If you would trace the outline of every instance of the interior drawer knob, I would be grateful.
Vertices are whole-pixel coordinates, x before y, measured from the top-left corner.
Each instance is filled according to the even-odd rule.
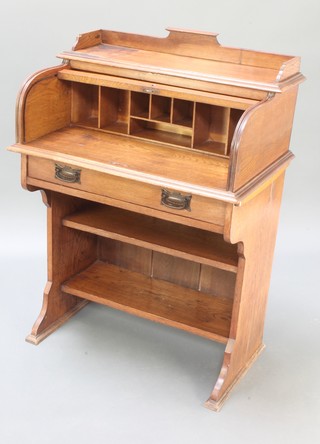
[[[184,210],[191,211],[190,202],[191,204],[192,195],[183,195],[179,192],[175,191],[170,191],[162,188],[161,193],[161,204],[169,208],[177,210]]]

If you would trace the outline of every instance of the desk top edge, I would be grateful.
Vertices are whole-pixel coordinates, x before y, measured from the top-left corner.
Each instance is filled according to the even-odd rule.
[[[103,30],[99,30],[81,34],[71,51],[64,51],[57,56],[63,59],[77,62],[95,64],[98,70],[104,66],[108,66],[114,69],[125,69],[139,71],[145,71],[157,75],[178,76],[184,78],[223,84],[239,86],[273,92],[280,92],[289,82],[300,83],[305,79],[300,72],[300,57],[290,56],[222,46],[217,39],[217,34],[198,31],[181,30],[169,28],[169,34],[165,37],[154,37],[143,35]]]

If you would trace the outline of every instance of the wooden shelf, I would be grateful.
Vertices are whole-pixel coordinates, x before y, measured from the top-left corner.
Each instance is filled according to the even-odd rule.
[[[150,117],[150,94],[132,91],[131,93],[130,110],[130,115],[138,117],[142,117],[146,118]]]
[[[128,132],[128,123],[126,122],[116,121],[111,123],[110,123],[102,127],[101,126],[101,130],[106,131],[117,134],[127,134]]]
[[[202,151],[213,153],[218,155],[222,155],[226,157],[226,144],[221,142],[216,142],[211,140],[207,140],[207,141],[197,146],[194,146],[195,149]]]
[[[232,306],[232,299],[211,296],[161,280],[157,280],[144,275],[101,262],[95,263],[66,282],[62,286],[62,291],[69,294],[118,309],[141,317],[155,321],[224,343],[226,343],[229,335]]]
[[[98,118],[96,117],[89,117],[85,119],[83,119],[73,123],[76,126],[88,128],[98,129]]]
[[[100,87],[73,82],[72,123],[87,128],[93,128],[119,135],[127,135],[146,140],[150,140],[171,146],[192,149],[198,149],[203,152],[225,156],[229,155],[232,139],[237,123],[241,117],[243,111],[217,105],[146,93],[110,87]],[[89,109],[85,108],[89,102]]]
[[[156,129],[150,128],[145,128],[130,134],[134,137],[139,137],[140,139],[151,140],[157,142],[184,147],[191,148],[191,136],[181,134],[177,134],[172,132],[166,131],[160,131]]]
[[[183,125],[188,127],[192,127],[193,125],[193,121],[195,109],[195,102],[188,101],[175,98],[173,101],[172,114],[172,122],[174,123]]]
[[[162,113],[164,114],[159,114],[152,116],[152,118],[147,120],[158,122],[156,121],[170,123],[170,114]],[[134,117],[136,116],[132,116],[130,117]]]
[[[156,120],[166,122],[170,122],[171,118],[171,110],[172,100],[170,97],[166,97],[157,95],[152,95],[151,98],[150,119],[152,120]]]
[[[238,259],[236,246],[225,243],[221,235],[190,227],[119,209],[101,205],[96,205],[70,215],[63,219],[63,225],[75,229],[151,249],[157,251],[218,268],[226,271],[237,272],[237,265]]]
[[[182,118],[184,119],[174,121],[174,125],[182,126],[185,127],[192,128],[192,126],[193,122],[191,118]]]
[[[130,117],[137,119],[149,120],[149,112],[150,111],[146,110],[142,112],[131,113]]]
[[[191,125],[189,126],[187,120],[180,121],[175,123],[170,123],[170,117],[165,115],[160,115],[152,119],[150,118],[130,116],[131,122],[136,129],[131,132],[133,133],[143,131],[146,129],[154,131],[154,139],[157,140],[158,134],[161,136],[161,132],[168,133],[175,135],[183,135],[191,137],[193,133],[192,130]]]

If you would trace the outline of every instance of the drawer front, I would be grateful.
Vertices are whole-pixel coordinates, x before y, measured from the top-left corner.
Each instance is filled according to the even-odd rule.
[[[105,173],[77,167],[69,164],[56,163],[55,161],[30,156],[28,162],[28,177],[64,186],[64,187],[76,189],[127,202],[133,204],[157,210],[169,214],[174,214],[214,224],[223,227],[225,220],[226,203],[196,195],[194,194],[190,200],[185,193],[179,193],[172,190],[163,190],[161,187],[123,178]]]

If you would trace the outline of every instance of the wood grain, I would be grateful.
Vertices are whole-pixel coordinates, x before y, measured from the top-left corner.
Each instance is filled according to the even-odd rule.
[[[170,87],[182,87],[190,90],[199,91],[202,93],[207,93],[225,96],[230,96],[258,101],[265,99],[269,92],[270,87],[266,90],[253,89],[244,85],[228,85],[216,82],[201,80],[190,79],[188,78],[182,79],[178,76],[151,73],[146,71],[140,71],[138,77],[134,69],[114,67],[107,64],[92,62],[90,57],[81,59],[68,55],[70,67],[74,70],[88,72],[129,79],[136,80],[137,78],[141,81],[161,85],[167,85]],[[295,75],[285,81],[281,82],[279,87],[273,87],[271,92],[283,92],[291,87],[300,83],[305,79],[300,75]],[[62,57],[66,54],[60,54]]]
[[[163,253],[209,265],[225,270],[236,272],[238,259],[236,246],[224,242],[222,236],[217,234],[139,214],[107,206],[95,205],[65,217],[62,222],[64,226],[120,241],[147,248]]]
[[[121,242],[110,237],[111,238],[98,238],[98,259],[104,262],[106,262],[128,270],[141,273],[151,277],[152,273],[152,250],[133,244]]]
[[[27,95],[24,106],[25,108],[25,118],[24,125],[25,129],[24,138],[24,142],[29,142],[51,132],[70,125],[70,90],[69,86],[59,81],[55,75],[40,80],[32,86]]]
[[[37,151],[40,157],[49,157],[71,163],[82,162],[82,166],[89,167],[102,171],[108,171],[137,178],[139,174],[143,182],[147,182],[149,176],[155,178],[162,178],[162,183],[179,183],[193,184],[209,188],[225,188],[228,174],[228,159],[178,149],[174,150],[170,147],[160,144],[147,142],[126,137],[110,134],[88,129],[73,127],[54,132],[36,140],[29,144],[23,145],[22,149],[30,148],[29,154],[35,155]],[[134,151],[136,156],[131,156]]]
[[[28,189],[34,191],[44,189],[66,194],[78,198],[86,199],[88,201],[101,203],[107,205],[111,205],[117,208],[122,208],[127,210],[144,214],[148,216],[152,216],[192,227],[196,227],[207,231],[219,233],[224,233],[224,227],[211,222],[207,222],[195,219],[187,218],[183,216],[172,213],[166,212],[148,207],[141,206],[134,203],[120,200],[110,197],[72,188],[66,188],[65,185],[60,185],[55,183],[47,182],[43,180],[29,178],[27,179]]]
[[[190,288],[195,290],[199,289],[200,263],[187,260],[174,256],[157,252],[153,252],[153,261],[152,263],[153,267],[152,278],[159,279],[176,284],[185,288]]]
[[[75,51],[66,51],[58,55],[64,59],[86,61],[100,65],[106,65],[106,60],[109,67],[118,68],[128,68],[138,71],[146,71],[153,74],[163,74],[182,78],[201,80],[228,85],[232,85],[268,91],[281,91],[276,82],[282,78],[287,78],[299,73],[299,60],[287,65],[293,57],[285,56],[260,54],[256,52],[249,52],[238,49],[224,48],[217,44],[216,35],[173,30],[166,39],[163,39],[118,33],[107,31],[102,31],[102,44],[95,44],[91,47],[79,48]],[[281,69],[289,73],[279,75]]]
[[[63,63],[58,66],[53,67],[44,69],[33,74],[26,79],[21,88],[17,96],[16,105],[16,141],[22,144],[25,140],[25,109],[27,98],[29,93],[37,83],[45,79],[57,77],[58,73],[65,68],[68,64]]]
[[[95,85],[85,85],[81,83],[73,83],[71,86],[72,95],[71,108],[71,123],[78,123],[84,125],[93,127],[98,128],[98,115],[99,87]]]
[[[224,235],[232,243],[239,243],[239,250],[240,258],[236,283],[229,342],[226,348],[223,365],[219,376],[213,391],[207,402],[209,408],[219,408],[240,376],[244,374],[248,367],[263,347],[263,333],[273,256],[284,178],[284,173],[261,193],[241,207],[233,207],[229,232]]]
[[[202,265],[201,268],[201,273],[199,281],[199,290],[208,293],[217,294],[223,297],[227,297],[233,299],[234,297],[236,278],[237,277],[236,273],[232,272],[221,267],[217,267]],[[225,244],[230,246],[230,244]]]
[[[61,286],[64,292],[112,307],[142,317],[191,332],[199,335],[225,343],[229,333],[230,324],[231,304],[230,299],[209,296],[193,290],[160,280],[153,279],[142,274],[131,272],[113,265],[109,265],[102,262],[97,262],[90,267],[66,282]]]
[[[66,183],[55,177],[55,162],[44,159],[29,157],[28,170],[29,177],[39,179],[46,182],[42,184],[45,188],[48,182],[64,185],[65,190],[69,189],[80,190],[93,193],[97,196],[102,195],[115,199],[131,203],[148,208],[159,210],[159,216],[166,219],[168,214],[173,215],[177,215],[183,218],[193,219],[205,221],[212,224],[212,230],[219,229],[214,227],[220,227],[220,233],[224,224],[225,216],[225,208],[226,204],[223,202],[205,198],[193,194],[191,207],[191,211],[172,209],[161,204],[161,198],[162,188],[135,181],[127,180],[88,169],[81,169],[81,183]],[[161,211],[162,217],[160,215]]]
[[[172,28],[166,28],[169,34],[165,37],[158,37],[105,30],[101,30],[83,34],[78,37],[78,46],[72,49],[80,49],[80,43],[85,47],[96,45],[96,41],[90,45],[88,43],[96,33],[101,40],[97,43],[102,43],[141,49],[180,55],[182,54],[190,57],[244,64],[245,65],[267,67],[279,70],[284,64],[288,64],[293,59],[297,65],[300,59],[295,57],[234,48],[225,47],[220,45],[217,39],[218,34],[209,32]],[[299,69],[299,64],[295,69]]]
[[[297,88],[293,88],[285,94],[271,98],[251,109],[249,113],[244,113],[235,133],[231,149],[230,185],[229,189],[235,191],[239,189],[255,176],[260,173],[273,163],[288,151],[297,93]]]
[[[165,84],[149,83],[135,79],[130,79],[91,72],[81,71],[65,68],[58,73],[58,78],[62,80],[85,83],[94,85],[99,85],[118,89],[142,92],[146,89],[152,87],[162,96],[193,101],[200,101],[203,103],[215,104],[218,106],[226,106],[244,110],[258,103],[256,99],[218,94],[202,91],[195,91],[191,89],[178,87],[174,87]]]
[[[59,55],[69,63],[35,73],[25,83],[17,99],[17,143],[8,148],[22,155],[21,184],[30,191],[40,189],[43,201],[47,208],[48,280],[44,293],[42,309],[27,340],[36,345],[88,303],[92,301],[226,344],[221,370],[206,406],[218,411],[232,389],[263,349],[263,332],[274,249],[285,170],[293,158],[289,145],[298,85],[303,81],[299,58],[220,46],[217,34],[171,28],[167,36],[162,38],[100,30],[82,34],[73,49]],[[76,182],[70,182],[70,168],[81,170]],[[66,169],[66,176],[56,176],[56,162]],[[190,198],[190,208],[183,207],[178,194]],[[163,190],[171,193],[171,201],[162,201]]]
[[[38,317],[27,340],[32,343],[37,344],[53,331],[66,321],[77,311],[84,306],[81,300],[71,295],[64,295],[61,290],[61,283],[74,274],[91,264],[96,258],[96,238],[88,233],[71,230],[62,226],[61,221],[65,215],[80,208],[84,203],[80,200],[76,200],[71,197],[58,194],[59,193],[51,193],[48,199],[47,216],[48,243],[47,250],[48,276],[48,281],[44,291],[42,308]],[[77,307],[78,303],[82,305]]]

